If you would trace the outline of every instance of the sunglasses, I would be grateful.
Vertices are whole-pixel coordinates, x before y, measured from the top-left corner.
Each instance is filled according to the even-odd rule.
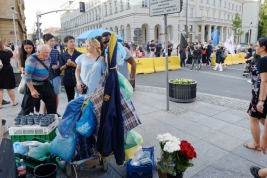
[[[109,43],[109,40],[105,41],[102,43],[105,44]]]

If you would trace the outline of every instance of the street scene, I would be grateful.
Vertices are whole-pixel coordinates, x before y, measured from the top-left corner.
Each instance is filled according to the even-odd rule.
[[[19,0],[8,0],[8,4],[0,1],[0,32],[0,178],[167,178],[260,178],[267,177],[266,151],[267,147],[267,124],[265,120],[267,116],[267,43],[266,15],[267,1],[251,0],[170,0],[166,1],[156,0],[87,1]]]

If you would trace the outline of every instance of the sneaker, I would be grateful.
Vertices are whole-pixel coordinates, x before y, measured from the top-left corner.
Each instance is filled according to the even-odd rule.
[[[10,101],[2,100],[2,105],[5,105],[10,104]]]
[[[214,68],[212,69],[216,71],[216,69]]]
[[[258,174],[258,172],[260,168],[260,167],[255,166],[251,166],[250,169],[251,174],[255,177],[253,178],[261,178]]]
[[[248,80],[247,82],[252,84],[251,80]]]

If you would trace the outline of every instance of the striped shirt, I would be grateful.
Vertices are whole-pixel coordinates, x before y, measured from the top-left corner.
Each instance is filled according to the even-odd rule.
[[[25,76],[24,78],[26,83],[33,82],[33,84],[38,84],[36,85],[43,84],[43,82],[40,82],[45,80],[49,77],[49,73],[47,69],[34,57],[32,56],[35,55],[36,57],[36,53],[28,57],[25,63]],[[50,57],[47,59],[42,61],[48,68],[50,65]]]
[[[59,58],[60,56],[58,50],[52,48],[50,55],[51,61],[49,68],[49,76],[54,76],[50,79],[52,79],[60,75],[61,71],[60,73],[60,69],[53,69],[52,66],[57,65],[59,65]]]

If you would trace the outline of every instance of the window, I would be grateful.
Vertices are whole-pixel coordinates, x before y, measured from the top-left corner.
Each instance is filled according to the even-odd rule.
[[[202,17],[202,9],[200,9],[199,12],[199,16]]]
[[[109,3],[110,7],[110,14],[112,14],[112,3],[111,2]]]
[[[222,4],[222,0],[219,0],[219,5],[221,8]]]
[[[234,10],[234,4],[232,4],[232,10]]]
[[[206,17],[210,17],[209,16],[208,13],[209,15],[209,10],[206,10]]]
[[[192,32],[193,30],[193,26],[191,24],[189,27],[189,31]]]
[[[123,0],[120,1],[121,5],[121,11],[123,11]]]
[[[228,8],[230,11],[230,3],[228,3]]]
[[[215,0],[213,0],[213,5],[215,5]]]
[[[215,11],[213,11],[213,16],[211,17],[215,17]]]
[[[97,21],[98,19],[98,17],[97,10],[95,11],[96,19]]]
[[[209,4],[209,0],[206,0],[206,3]]]
[[[105,4],[105,15],[106,17],[108,13],[107,12],[107,4]]]
[[[127,0],[127,8],[130,8],[130,0]]]
[[[114,1],[115,11],[115,13],[119,12],[117,10],[117,1]]]
[[[239,12],[241,12],[241,5],[239,8]]]
[[[203,2],[203,0],[200,0],[200,2]]]
[[[195,9],[191,8],[190,9],[190,15],[188,16],[193,17],[193,10]]]
[[[221,12],[219,12],[219,19],[221,19]]]
[[[227,18],[228,21],[230,19],[230,15],[228,15]]]
[[[92,12],[92,21],[94,21],[94,12]]]
[[[142,7],[147,7],[147,3],[148,5],[147,1],[148,0],[142,0]]]
[[[186,16],[186,7],[184,7],[183,12],[183,16]]]
[[[224,7],[226,8],[227,6],[226,0],[225,3]]]

